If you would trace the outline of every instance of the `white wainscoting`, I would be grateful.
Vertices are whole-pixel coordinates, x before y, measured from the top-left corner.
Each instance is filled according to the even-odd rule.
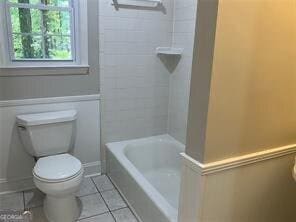
[[[182,152],[182,178],[180,199],[179,222],[207,222],[211,221],[216,222],[246,222],[248,221],[257,222],[270,221],[268,222],[291,221],[296,221],[295,209],[296,203],[296,183],[293,178],[292,173],[296,151],[296,144],[275,148],[214,162],[203,164],[197,161],[186,154]]]
[[[0,101],[0,193],[17,191],[31,188],[33,187],[31,170],[34,165],[34,159],[26,153],[20,141],[15,121],[17,115],[21,114],[56,111],[74,109],[78,111],[76,139],[74,148],[72,152],[75,156],[81,160],[85,168],[85,176],[100,174],[101,170],[100,163],[100,118],[99,95],[84,95],[82,96],[76,96],[32,99],[18,100]]]

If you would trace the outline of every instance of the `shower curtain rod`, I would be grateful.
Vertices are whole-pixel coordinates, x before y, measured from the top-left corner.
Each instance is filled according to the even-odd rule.
[[[157,7],[157,6],[162,4],[163,0],[113,0],[113,4],[116,5],[130,5],[137,6],[135,3],[136,2],[142,2],[140,3],[145,4],[144,6],[149,6],[147,5],[146,4],[155,4],[152,6],[156,7]],[[143,5],[139,5],[139,6],[143,6]],[[132,1],[133,3],[131,3]]]

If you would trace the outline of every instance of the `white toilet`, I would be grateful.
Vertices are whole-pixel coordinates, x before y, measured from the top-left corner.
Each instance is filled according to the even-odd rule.
[[[44,201],[44,212],[47,218],[51,222],[71,222],[76,220],[79,215],[80,209],[75,194],[79,189],[82,179],[84,170],[80,161],[76,158],[68,153],[73,146],[75,137],[75,125],[77,113],[74,109],[68,111],[64,111],[43,113],[23,115],[17,116],[17,124],[22,142],[27,152],[37,160],[33,170],[34,182],[37,188],[47,195]]]

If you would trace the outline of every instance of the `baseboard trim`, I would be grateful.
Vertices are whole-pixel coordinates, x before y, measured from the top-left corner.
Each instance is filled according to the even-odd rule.
[[[76,102],[87,101],[100,100],[100,95],[98,94],[94,94],[90,95],[84,95],[72,96],[58,97],[38,98],[31,99],[13,100],[8,100],[0,101],[0,107],[22,106],[27,105],[47,104],[56,103]]]
[[[21,191],[28,190],[35,188],[35,186],[33,182],[33,178],[31,177],[23,177],[25,178],[13,179],[0,179],[0,194],[5,194],[17,192]]]
[[[94,161],[96,162],[92,162],[83,164],[84,169],[85,171],[84,173],[85,177],[88,177],[101,175],[101,162],[99,161]]]
[[[21,191],[28,190],[35,188],[34,182],[33,181],[33,177],[28,177],[14,179],[10,179],[4,178],[5,179],[0,179],[0,194],[4,194],[17,192]],[[96,162],[92,162],[83,164],[84,170],[84,176],[87,177],[96,176],[101,175],[101,170],[100,172],[101,166],[100,161],[94,161]]]
[[[296,144],[291,144],[293,145],[289,145],[262,151],[236,157],[226,159],[205,164],[199,162],[191,157],[185,153],[181,153],[181,155],[185,165],[189,167],[193,170],[202,175],[206,175],[215,173],[240,167],[265,161],[296,153]]]

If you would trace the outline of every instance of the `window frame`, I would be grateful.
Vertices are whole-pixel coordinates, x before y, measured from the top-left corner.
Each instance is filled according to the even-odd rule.
[[[5,0],[5,9],[7,33],[8,48],[11,62],[29,62],[33,61],[38,62],[60,62],[58,61],[65,62],[76,62],[76,30],[75,17],[76,17],[75,13],[75,9],[74,0],[68,0],[70,6],[66,7],[60,6],[55,6],[45,5],[41,3],[37,4],[19,3],[15,3],[8,1],[10,0]],[[13,33],[12,26],[11,16],[10,9],[12,8],[22,8],[43,10],[56,11],[68,11],[70,16],[70,28],[71,50],[71,59],[50,59],[44,58],[44,39],[45,35],[43,29],[41,34],[27,33]],[[43,58],[23,58],[19,59],[15,58],[14,46],[13,37],[14,34],[24,35],[25,34],[33,36],[38,36],[42,37],[42,46]],[[42,19],[41,22],[42,24]]]
[[[85,75],[89,74],[88,53],[88,20],[87,9],[88,5],[87,1],[83,0],[72,0],[73,15],[74,31],[74,39],[73,44],[75,47],[75,58],[73,53],[72,61],[60,60],[48,60],[44,61],[43,59],[39,60],[18,60],[12,61],[10,54],[10,49],[7,43],[8,41],[8,31],[7,27],[8,25],[6,13],[6,0],[0,0],[0,18],[3,22],[0,23],[0,76],[15,76],[48,75]]]

